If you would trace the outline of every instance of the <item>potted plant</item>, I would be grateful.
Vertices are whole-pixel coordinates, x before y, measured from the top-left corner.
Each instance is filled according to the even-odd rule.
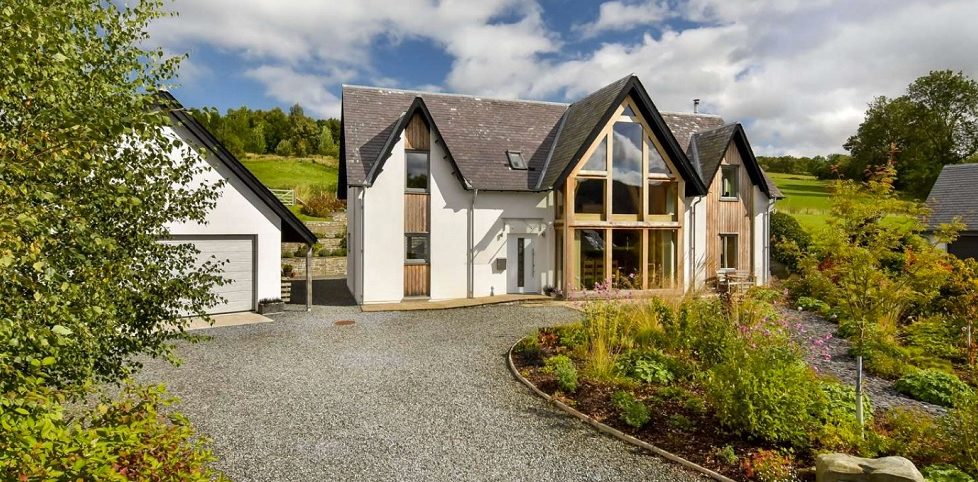
[[[274,299],[268,298],[259,301],[258,310],[258,314],[268,314],[279,313],[284,311],[284,304],[283,300],[276,298]]]
[[[282,277],[285,278],[290,278],[294,277],[295,273],[295,267],[291,264],[284,264],[282,267]]]

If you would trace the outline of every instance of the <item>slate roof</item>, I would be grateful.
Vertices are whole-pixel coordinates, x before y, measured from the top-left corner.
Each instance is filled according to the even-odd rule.
[[[568,171],[605,124],[612,112],[629,93],[633,96],[654,130],[658,129],[667,153],[677,158],[678,167],[686,179],[690,194],[702,194],[711,181],[733,133],[714,130],[725,126],[720,116],[705,114],[659,113],[636,77],[629,75],[607,85],[572,104],[487,98],[472,96],[353,86],[343,86],[343,123],[341,177],[346,179],[345,185],[370,185],[372,168],[385,157],[392,144],[392,136],[403,125],[402,116],[420,99],[468,189],[511,191],[544,191],[552,188]],[[511,170],[506,157],[506,150],[520,150],[528,162],[528,170]],[[700,148],[708,150],[709,165],[703,170],[693,142],[699,132],[703,135]],[[765,174],[763,179],[771,190],[778,190]]]
[[[978,164],[945,165],[929,194],[926,202],[933,211],[928,223],[932,229],[942,224],[950,223],[955,217],[959,217],[967,226],[966,231],[978,231],[978,186]]]

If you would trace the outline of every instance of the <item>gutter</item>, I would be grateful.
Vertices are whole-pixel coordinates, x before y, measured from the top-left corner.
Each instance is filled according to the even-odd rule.
[[[696,196],[690,204],[690,269],[690,278],[689,289],[695,291],[696,287],[697,266],[696,265],[696,240],[697,236],[696,225],[696,208],[702,201],[702,196]]]
[[[468,215],[468,234],[467,238],[468,248],[468,264],[467,269],[468,273],[467,288],[467,298],[474,298],[474,235],[474,215],[475,205],[479,191],[476,187],[473,191],[471,203]]]

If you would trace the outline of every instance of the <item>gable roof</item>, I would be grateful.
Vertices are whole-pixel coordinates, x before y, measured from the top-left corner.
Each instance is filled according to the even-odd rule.
[[[370,185],[413,112],[422,112],[447,149],[448,153],[467,189],[514,191],[534,190],[538,174],[542,171],[561,117],[566,109],[566,104],[504,100],[449,94],[431,93],[356,86],[343,86],[343,135],[347,185]],[[506,150],[521,152],[529,165],[527,170],[510,170]]]
[[[607,85],[572,104],[532,101],[493,99],[466,95],[423,92],[347,85],[343,85],[340,186],[370,186],[414,112],[421,112],[442,143],[461,183],[467,189],[503,191],[546,191],[558,184],[568,175],[626,97],[631,97],[687,183],[687,195],[703,195],[712,181],[714,149],[709,151],[711,176],[704,175],[694,139],[699,134],[725,126],[720,116],[705,114],[659,113],[638,77],[629,75]],[[742,127],[732,129],[720,157],[731,139],[737,140],[742,157],[754,162],[749,169],[753,181],[772,197],[783,197],[756,162]],[[520,151],[528,162],[528,170],[510,169],[506,151]],[[709,138],[720,145],[725,134],[715,134]]]
[[[784,196],[760,166],[747,139],[743,126],[739,123],[734,123],[707,130],[694,133],[691,138],[691,151],[699,168],[699,172],[707,186],[711,184],[731,143],[733,143],[737,149],[753,184],[757,186],[770,198],[783,198]]]
[[[317,242],[317,237],[283,204],[232,154],[198,121],[179,103],[173,95],[166,91],[162,91],[157,94],[162,100],[163,106],[168,112],[172,120],[186,127],[199,143],[208,149],[276,214],[281,218],[282,224],[282,242],[300,242],[311,244]]]
[[[975,194],[975,186],[978,186],[978,164],[958,164],[944,166],[929,194],[926,202],[932,211],[928,221],[930,229],[936,229],[939,225],[952,222],[958,216],[966,225],[966,231],[978,231],[978,198]]]
[[[547,170],[538,184],[539,188],[550,188],[562,181],[578,163],[586,150],[594,142],[617,108],[629,96],[633,99],[641,115],[647,120],[654,134],[662,144],[667,156],[674,161],[675,167],[686,182],[686,195],[702,195],[706,193],[706,187],[667,124],[652,101],[643,85],[635,75],[629,75],[600,89],[570,106],[567,111],[563,128]]]

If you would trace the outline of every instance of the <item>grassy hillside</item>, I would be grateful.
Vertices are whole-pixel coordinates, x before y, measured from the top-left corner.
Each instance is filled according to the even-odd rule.
[[[264,185],[272,189],[295,189],[297,197],[301,198],[320,192],[336,193],[338,177],[338,161],[334,158],[322,156],[317,156],[306,158],[297,158],[268,155],[248,155],[242,162]],[[305,215],[300,213],[299,206],[293,206],[292,210],[302,221],[314,221],[324,219]]]
[[[777,209],[782,212],[788,213],[796,217],[802,225],[810,230],[819,228],[824,226],[828,215],[830,204],[830,181],[819,180],[812,176],[806,175],[774,173],[768,173],[787,198],[777,201]]]

